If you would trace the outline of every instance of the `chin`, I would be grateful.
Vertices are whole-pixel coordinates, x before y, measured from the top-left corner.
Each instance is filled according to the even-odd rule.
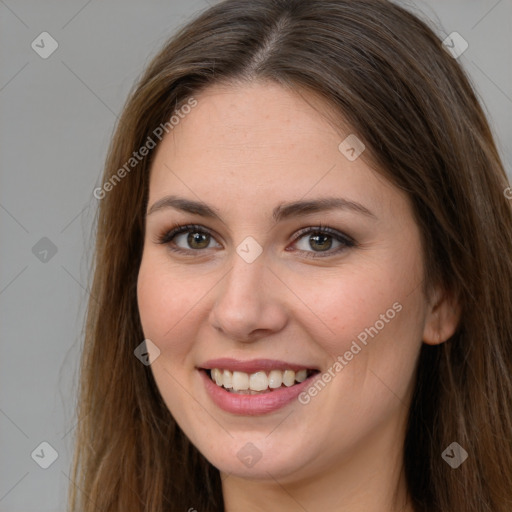
[[[246,479],[263,480],[285,480],[294,474],[297,478],[307,465],[306,457],[297,457],[297,451],[301,450],[300,445],[291,454],[291,450],[283,451],[269,443],[265,446],[260,442],[242,441],[235,443],[228,449],[224,443],[219,451],[202,452],[212,465],[222,473]],[[301,477],[306,476],[301,473]]]

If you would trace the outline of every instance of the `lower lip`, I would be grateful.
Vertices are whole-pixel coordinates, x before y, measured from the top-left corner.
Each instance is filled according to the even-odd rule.
[[[315,373],[302,382],[289,387],[284,387],[278,388],[271,392],[254,395],[244,395],[229,392],[212,381],[205,370],[198,370],[204,382],[207,391],[211,399],[217,406],[225,411],[235,414],[252,416],[269,413],[277,410],[285,406],[297,398],[300,393],[310,386],[312,382],[320,373]]]

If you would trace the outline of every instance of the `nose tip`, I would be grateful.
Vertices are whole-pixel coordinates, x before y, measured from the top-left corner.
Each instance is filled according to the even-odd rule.
[[[249,343],[282,329],[286,323],[286,316],[279,292],[279,287],[268,281],[275,280],[262,258],[249,264],[239,257],[223,282],[219,285],[209,318],[211,325],[218,331],[238,342]]]

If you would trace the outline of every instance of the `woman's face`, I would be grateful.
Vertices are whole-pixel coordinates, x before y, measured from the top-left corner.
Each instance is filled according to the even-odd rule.
[[[340,136],[319,112],[298,95],[276,85],[261,82],[240,86],[211,87],[196,97],[197,103],[160,143],[151,171],[145,243],[138,281],[138,302],[144,334],[161,352],[150,366],[162,397],[185,434],[215,467],[226,473],[249,478],[279,478],[281,482],[296,480],[346,463],[356,454],[374,461],[376,455],[401,449],[415,370],[429,309],[422,292],[423,264],[419,232],[406,196],[357,158],[360,148],[355,144],[349,129]],[[327,200],[339,200],[339,205],[327,209],[288,207],[291,203]],[[172,196],[209,207],[187,212],[164,198]],[[219,384],[243,388],[235,394],[212,382],[205,369],[220,368]],[[164,238],[174,225],[198,225],[186,232]],[[255,395],[243,390],[248,380],[252,388],[266,388]]]

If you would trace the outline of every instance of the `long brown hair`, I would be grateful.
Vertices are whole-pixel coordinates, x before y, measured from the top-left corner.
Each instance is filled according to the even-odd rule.
[[[203,512],[224,510],[219,471],[204,458],[181,431],[160,396],[150,369],[134,357],[134,350],[144,339],[137,308],[136,285],[142,252],[149,173],[155,149],[123,173],[119,172],[132,156],[177,109],[212,83],[265,80],[318,94],[341,122],[347,122],[367,148],[361,157],[373,162],[377,171],[409,195],[422,236],[425,261],[426,290],[439,283],[456,296],[462,309],[459,327],[450,339],[436,346],[422,345],[404,449],[404,466],[409,492],[416,512],[511,512],[512,502],[512,208],[504,194],[507,179],[488,124],[465,73],[428,26],[400,6],[381,0],[228,0],[211,7],[178,32],[153,59],[128,97],[109,149],[104,174],[98,213],[94,270],[81,369],[76,446],[69,497],[72,512],[184,511],[193,508]],[[459,443],[470,455],[461,466],[453,470],[440,455],[453,442]]]

